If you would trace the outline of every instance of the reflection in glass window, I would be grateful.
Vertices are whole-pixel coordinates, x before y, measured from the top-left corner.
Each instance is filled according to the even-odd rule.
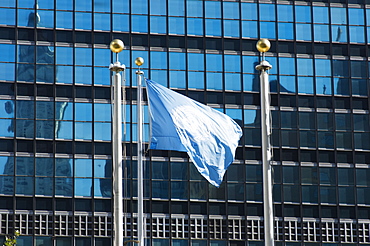
[[[310,41],[312,40],[311,28],[311,24],[298,24],[297,22],[296,26],[296,30],[295,28],[296,34],[296,38],[297,40]]]
[[[313,63],[312,59],[298,58],[297,61],[297,74],[300,75],[307,75],[312,76],[313,74]]]
[[[367,81],[364,79],[352,79],[352,95],[365,96],[367,96],[368,87],[367,86]]]
[[[293,22],[293,9],[292,5],[279,5],[281,4],[277,5],[278,17],[278,21],[289,22]]]
[[[11,44],[0,44],[0,51],[1,55],[0,57],[0,61],[9,62],[15,62],[15,45]],[[0,15],[1,17],[1,12]]]
[[[185,1],[179,0],[172,0],[168,2],[168,7],[169,15],[174,16],[184,16],[185,9],[184,2]]]
[[[94,140],[99,140],[110,141],[111,139],[111,123],[97,122],[95,122],[94,125]]]
[[[75,28],[78,29],[91,30],[92,28],[92,17],[91,13],[75,12]]]
[[[316,77],[316,94],[331,95],[332,93],[332,91],[331,78],[324,78]]]
[[[9,81],[14,81],[14,73],[10,73],[7,71],[14,71],[14,64],[10,63],[0,63],[0,80]]]
[[[336,188],[335,187],[321,186],[320,189],[320,197],[321,203],[336,204],[337,202],[336,192]]]
[[[279,87],[274,90],[273,86],[275,85],[271,84],[271,91],[277,91],[276,89],[279,89],[280,93],[281,92],[295,93],[296,92],[296,88],[295,77],[291,76],[279,76],[279,82],[277,86],[277,87]]]
[[[225,90],[240,91],[241,89],[241,77],[239,73],[225,73]]]
[[[370,135],[368,132],[364,133],[365,132],[361,132],[359,133],[354,133],[354,148],[357,149],[361,149],[368,150],[370,149],[370,145],[369,141]]]
[[[353,115],[354,129],[356,131],[368,131],[370,130],[369,121],[369,115],[365,114],[355,114]]]
[[[318,203],[318,186],[310,186],[304,185],[306,186],[302,186],[302,202],[307,203]]]
[[[75,171],[74,173],[75,177],[92,177],[92,160],[90,159],[75,159]]]
[[[203,35],[203,19],[199,18],[187,18],[187,34],[190,35]]]
[[[257,8],[257,4],[255,3],[246,3],[242,2],[241,5],[241,14],[242,19],[247,20],[257,20],[257,12],[258,14]]]
[[[350,38],[350,42],[353,43],[365,43],[365,32],[364,34],[365,28],[362,26],[350,26],[349,28]]]
[[[142,15],[131,15],[131,30],[132,32],[136,32],[147,33],[148,31],[148,16]]]
[[[73,0],[56,0],[56,9],[59,10],[73,10]]]
[[[237,2],[223,2],[223,18],[228,19],[239,19],[239,3]]]
[[[80,65],[91,66],[92,64],[92,49],[90,48],[75,48],[75,63],[76,65]],[[69,63],[66,64],[70,65]],[[69,54],[70,56],[70,53]]]
[[[173,88],[182,88],[182,89],[186,88],[186,75],[185,71],[170,71],[170,87]]]
[[[335,116],[335,120],[336,130],[348,130],[348,131],[352,129],[351,125],[351,116],[350,114],[342,113],[336,113]]]
[[[329,60],[319,59],[315,59],[315,70],[316,76],[331,76],[331,61]]]
[[[205,17],[208,18],[220,18],[221,14],[221,2],[215,1],[205,1]]]
[[[276,39],[276,26],[275,28],[276,23],[274,22],[269,22],[261,21],[260,23],[259,21],[260,27],[260,36],[265,38],[272,39]]]
[[[224,55],[224,58],[225,72],[240,72],[240,56],[234,55]]]
[[[246,184],[246,197],[247,201],[262,201],[262,184],[258,184],[260,183],[256,184]]]
[[[129,15],[125,14],[112,14],[113,30],[114,31],[124,32],[128,32],[130,30],[129,21]]]
[[[327,24],[329,23],[328,8],[326,7],[322,7],[314,6],[313,9],[313,22],[316,23],[323,23]]]
[[[56,11],[56,28],[71,29],[73,28],[73,14],[72,12],[60,11]]]
[[[243,183],[228,183],[227,186],[228,194],[228,198],[229,200],[244,201],[245,193],[245,188]]]
[[[276,20],[275,11],[275,5],[271,4],[260,4],[259,7],[259,12],[260,20],[267,21],[274,21]]]
[[[158,16],[150,16],[150,33],[159,33],[163,34],[167,33],[167,27],[166,29],[167,24],[166,21],[166,17]]]
[[[166,0],[150,0],[149,4],[150,8],[150,14],[153,15],[166,15],[166,7],[167,5]]]
[[[334,133],[331,131],[325,131],[321,132],[322,131],[318,132],[318,147],[321,148],[330,148],[330,149],[334,148]]]
[[[300,202],[300,186],[296,185],[283,185],[284,198],[284,202],[293,202],[297,203]]]
[[[174,199],[188,199],[188,183],[183,181],[171,181],[171,198]]]
[[[168,199],[169,197],[169,186],[168,181],[152,181],[152,197],[155,198]]]
[[[75,70],[75,84],[92,84],[92,67],[77,67],[76,65]]]
[[[314,27],[314,41],[321,41],[328,42],[330,41],[329,36],[329,25],[321,25],[315,24]]]
[[[187,12],[187,16],[190,17],[203,17],[203,1],[186,1]],[[163,2],[165,2],[164,0]],[[155,4],[157,4],[156,2]]]
[[[365,61],[350,61],[351,69],[351,77],[358,77],[365,78],[367,77],[366,73],[367,67],[367,62]]]
[[[242,21],[242,37],[257,38],[258,36],[257,21]]]
[[[316,146],[316,132],[314,131],[300,131],[300,146],[302,147],[315,148]]]
[[[347,17],[346,8],[342,8],[332,7],[331,9],[330,7],[331,13],[331,23],[334,24],[347,24]]]
[[[349,132],[336,132],[336,147],[339,148],[348,149],[352,149],[352,134]]]
[[[239,21],[237,20],[225,20],[223,21],[224,31],[224,36],[229,37],[238,37],[240,36],[239,31]]]
[[[354,191],[354,187],[338,187],[338,197],[339,203],[350,204],[354,204],[354,196],[355,192]]]
[[[347,42],[347,27],[344,25],[341,26],[337,25],[333,25],[332,28],[332,41],[339,42]]]
[[[54,11],[46,10],[37,10],[38,15],[39,13],[40,19],[40,23],[37,25],[41,27],[54,28]]]
[[[194,70],[203,71],[204,69],[204,54],[190,53],[188,53],[188,69],[190,70]]]
[[[337,95],[350,95],[350,82],[348,78],[334,78],[334,94]]]
[[[314,93],[313,77],[298,77],[298,91],[299,93],[312,94]]]
[[[223,84],[222,73],[206,73],[206,85],[208,91],[208,89],[215,90],[222,90],[223,86]]]
[[[294,39],[293,27],[293,23],[278,23],[278,38],[281,39],[285,39],[290,40]]]
[[[188,72],[188,88],[200,89],[204,89],[204,72]]]
[[[79,139],[90,140],[92,139],[92,123],[88,122],[75,122],[75,139]]]
[[[297,127],[297,113],[294,111],[281,111],[280,116],[281,124],[281,128],[292,129],[296,129]]]
[[[110,14],[100,13],[95,13],[94,16],[94,30],[100,30],[109,31],[110,29]],[[103,5],[107,5],[109,4],[105,4]]]
[[[150,54],[151,58],[150,59],[150,64],[152,69],[167,69],[167,53],[165,52],[161,52],[154,51],[150,52]]]
[[[295,60],[296,59],[292,58],[279,57],[279,74],[294,75],[295,75]]]
[[[75,178],[74,180],[75,182],[74,196],[90,197],[92,192],[92,179],[90,178]]]
[[[168,17],[168,19],[169,31],[168,29],[169,34],[177,34],[184,35],[185,33],[185,19],[182,17]]]
[[[296,22],[300,22],[309,23],[312,21],[311,18],[311,6],[297,6],[296,4],[295,9],[295,16]]]
[[[131,1],[131,12],[134,14],[148,14],[148,7],[147,0],[134,0],[136,1]]]
[[[18,176],[17,178],[16,176],[16,191],[15,189],[16,194],[29,195],[34,195],[34,187],[33,182],[34,184],[34,178],[32,177],[22,177]]]
[[[349,24],[352,25],[364,25],[364,9],[360,8],[348,8],[349,20]]]

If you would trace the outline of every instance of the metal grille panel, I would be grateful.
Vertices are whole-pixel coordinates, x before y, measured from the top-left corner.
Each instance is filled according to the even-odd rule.
[[[162,214],[146,214],[144,225],[146,229],[146,238],[176,238],[246,240],[263,240],[263,217],[223,216],[184,215],[178,214],[174,215]],[[77,236],[111,237],[113,229],[111,213],[66,212],[32,211],[18,211],[0,210],[0,235],[12,234],[14,228],[20,231],[22,235]],[[313,242],[370,243],[370,220],[340,220],[328,219],[322,220],[311,218],[275,218],[275,239],[279,241],[294,242]],[[124,237],[137,237],[137,214],[125,214],[124,219]]]

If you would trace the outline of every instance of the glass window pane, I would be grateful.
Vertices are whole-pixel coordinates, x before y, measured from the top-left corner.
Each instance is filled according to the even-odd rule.
[[[304,22],[308,23],[312,21],[311,18],[311,7],[309,6],[295,6],[295,12],[296,22]]]
[[[293,9],[292,5],[279,5],[281,4],[277,5],[278,17],[278,21],[291,22],[293,22]]]
[[[208,18],[220,18],[221,14],[221,2],[213,1],[205,1],[205,17]]]
[[[325,167],[321,167],[319,168],[320,176],[320,184],[330,185],[335,186],[336,184],[336,175],[335,168]]]
[[[320,199],[321,203],[336,204],[337,202],[336,192],[336,188],[335,187],[321,186],[320,189]]]
[[[296,38],[297,40],[310,41],[312,40],[311,25],[312,24],[296,24],[296,30],[295,28],[296,34]]]
[[[349,24],[352,25],[364,25],[364,9],[360,8],[348,8],[349,20]]]
[[[78,29],[91,30],[92,28],[92,17],[91,13],[75,12],[75,28]]]
[[[329,25],[316,25],[318,24],[314,25],[314,41],[321,41],[328,42],[330,41],[329,36]]]
[[[246,181],[249,182],[262,182],[262,165],[253,165],[249,164],[247,165],[246,166]]]
[[[290,40],[294,39],[293,24],[294,23],[278,23],[278,38],[281,39],[285,39]]]
[[[332,7],[331,9],[330,7],[331,13],[331,20],[332,24],[340,24],[342,25],[347,24],[347,17],[346,8],[340,8]]]
[[[276,20],[275,11],[275,5],[271,4],[260,4],[259,6],[259,10],[260,20],[269,21],[274,21]]]
[[[328,11],[328,7],[322,7],[314,6],[313,9],[313,19],[314,23],[323,23],[328,24],[329,22]]]
[[[168,29],[169,34],[177,34],[184,35],[185,33],[185,19],[181,17],[168,17],[168,21],[169,31]]]
[[[243,3],[242,1],[241,6],[242,10],[241,8],[242,19],[247,20],[257,20],[257,12],[258,14],[257,8],[257,4],[255,3]]]
[[[332,33],[332,40],[336,42],[347,42],[347,30],[346,26],[333,25],[331,29]]]

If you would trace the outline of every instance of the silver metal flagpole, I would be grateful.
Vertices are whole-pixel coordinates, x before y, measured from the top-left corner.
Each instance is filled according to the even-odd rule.
[[[116,53],[116,61],[114,64],[110,64],[109,69],[114,72],[113,76],[113,85],[114,89],[113,96],[113,126],[112,133],[113,155],[113,190],[114,206],[113,210],[114,226],[113,224],[114,232],[114,246],[123,246],[123,200],[122,193],[123,189],[122,184],[122,82],[120,72],[125,70],[125,65],[120,63],[118,60],[118,53],[122,51],[124,47],[124,43],[120,39],[115,39],[110,43],[110,48],[112,52]]]
[[[144,223],[143,204],[143,126],[142,103],[142,83],[143,71],[141,71],[140,66],[144,64],[144,60],[141,56],[135,59],[135,63],[139,68],[136,72],[137,76],[137,135],[138,133],[137,139],[138,173],[138,214],[137,221],[138,229],[138,236],[139,246],[145,245],[144,239],[145,233]]]
[[[274,217],[273,212],[272,189],[272,165],[271,161],[272,157],[272,151],[270,139],[271,135],[271,131],[270,96],[269,77],[267,71],[273,67],[265,60],[265,54],[270,48],[270,42],[266,39],[260,39],[257,43],[256,47],[262,54],[262,60],[259,65],[255,66],[257,70],[261,71],[260,78],[261,107],[261,125],[262,147],[263,174],[264,216],[264,234],[265,246],[274,246]]]

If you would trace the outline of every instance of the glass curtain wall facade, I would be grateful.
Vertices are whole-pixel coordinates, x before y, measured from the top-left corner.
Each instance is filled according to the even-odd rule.
[[[16,228],[22,232],[17,245],[95,246],[112,245],[112,212],[111,75],[108,66],[113,61],[108,45],[113,38],[122,39],[127,47],[118,57],[127,66],[124,114],[126,126],[124,142],[126,156],[124,164],[124,236],[126,240],[136,239],[137,186],[136,87],[134,58],[141,56],[146,60],[142,68],[146,77],[228,114],[243,127],[244,135],[236,152],[236,160],[229,168],[220,189],[209,185],[198,173],[185,153],[165,151],[148,151],[145,156],[144,199],[148,245],[199,246],[227,246],[263,245],[263,220],[259,82],[258,71],[254,69],[260,58],[255,46],[258,38],[268,38],[273,45],[265,57],[273,67],[270,71],[272,121],[275,233],[276,245],[307,245],[311,246],[370,245],[370,167],[369,80],[370,0],[275,1],[118,0],[0,0],[0,236],[11,234]],[[146,147],[149,136],[147,104],[144,108],[144,128]]]

